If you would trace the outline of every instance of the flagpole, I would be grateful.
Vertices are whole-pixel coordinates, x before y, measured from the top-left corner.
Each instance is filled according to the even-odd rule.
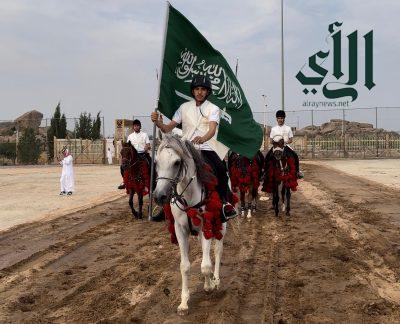
[[[150,221],[152,217],[153,209],[152,211],[153,192],[154,170],[155,148],[156,126],[153,122],[153,142],[151,156],[151,174],[150,178],[149,199],[149,207],[148,220]],[[165,25],[163,39],[162,51],[160,67],[160,77],[157,73],[158,83],[158,92],[156,101],[155,110],[157,112],[159,96],[160,96],[160,86],[162,77],[163,63],[164,56],[166,43],[166,36],[168,27],[168,23],[170,3],[168,1],[166,2],[167,8],[166,7]]]
[[[282,110],[285,110],[284,95],[284,29],[283,18],[284,20],[283,11],[283,0],[281,0],[281,93],[282,99],[281,97],[282,103]]]
[[[235,77],[237,78],[238,72],[238,57],[236,61],[235,73]]]
[[[264,151],[265,151],[267,146],[266,139],[266,128],[267,120],[266,122],[267,116],[266,117],[267,107],[267,102],[266,104],[267,96],[264,94],[262,94],[263,99],[265,108],[264,111],[264,124],[263,137],[264,147]]]

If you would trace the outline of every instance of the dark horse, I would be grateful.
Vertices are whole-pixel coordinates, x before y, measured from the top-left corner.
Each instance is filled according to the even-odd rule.
[[[275,212],[275,216],[278,216],[279,212],[279,190],[282,198],[282,211],[286,211],[286,215],[290,217],[290,205],[291,191],[297,191],[297,180],[295,164],[295,160],[291,152],[285,147],[283,138],[279,137],[273,141],[273,146],[266,156],[264,166],[264,179],[262,191],[272,193],[273,195],[273,207]],[[286,206],[285,203],[285,197],[286,199]]]
[[[252,216],[251,213],[256,211],[256,206],[258,194],[258,189],[260,182],[264,157],[259,150],[256,155],[251,159],[237,153],[231,152],[228,157],[228,169],[233,193],[234,192],[240,191],[241,210],[241,214],[244,215],[246,211],[246,196],[248,196],[247,215],[248,219]]]
[[[149,192],[150,184],[150,167],[146,158],[142,155],[138,153],[134,147],[127,143],[124,143],[120,153],[122,158],[121,166],[123,171],[123,178],[126,190],[129,195],[129,204],[133,214],[136,219],[142,219],[143,217],[142,209],[143,205],[143,196]],[[134,209],[133,198],[135,193],[138,195],[139,210],[138,212]]]

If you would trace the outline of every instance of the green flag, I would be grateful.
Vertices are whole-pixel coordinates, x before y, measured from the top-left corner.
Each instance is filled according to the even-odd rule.
[[[221,109],[221,117],[217,139],[233,151],[252,158],[260,148],[262,141],[262,130],[259,124],[254,121],[251,110],[238,81],[225,59],[219,51],[215,50],[202,34],[178,11],[169,4],[168,6],[167,25],[164,53],[158,105],[158,110],[171,119],[174,113],[182,103],[192,99],[190,89],[190,83],[195,75],[206,75],[212,82],[212,94],[207,98]]]

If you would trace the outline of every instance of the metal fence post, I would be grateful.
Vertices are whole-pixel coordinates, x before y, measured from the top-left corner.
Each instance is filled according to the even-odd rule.
[[[103,131],[103,138],[107,137],[105,135],[105,127],[104,120],[104,116],[102,117]]]
[[[345,134],[345,128],[344,124],[345,120],[345,111],[346,110],[342,109],[342,134],[341,132],[342,138],[342,145],[343,153],[343,157],[346,157],[346,149],[345,145],[346,147]]]
[[[312,139],[312,159],[316,158],[315,157],[315,138],[314,121],[314,117],[313,108],[311,111],[311,118],[313,134]]]
[[[378,132],[378,109],[379,108],[375,107],[375,120],[376,136],[376,157],[379,157],[379,149]]]
[[[15,165],[19,164],[18,163],[18,151],[19,135],[19,128],[17,125],[16,134],[16,152]]]
[[[76,126],[77,126],[76,122],[76,118],[74,118],[74,152],[75,150],[74,158],[74,162],[76,162],[77,156],[76,138]]]
[[[45,125],[45,150],[47,158],[47,163],[49,160],[49,154],[48,137],[48,131],[47,126],[48,128],[47,120],[48,120],[46,117],[45,122],[46,120]]]

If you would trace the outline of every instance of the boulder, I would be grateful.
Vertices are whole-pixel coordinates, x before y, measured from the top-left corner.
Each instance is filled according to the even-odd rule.
[[[330,134],[337,130],[338,129],[338,125],[336,125],[333,123],[325,123],[321,125],[321,129],[320,131],[321,135],[325,135]],[[340,123],[340,127],[341,129],[341,125]]]
[[[359,123],[360,128],[367,129],[373,129],[373,125],[368,123]]]
[[[11,122],[0,122],[0,136],[8,136],[13,134],[15,129],[15,122],[9,121]]]
[[[36,131],[37,131],[40,125],[43,118],[43,114],[38,111],[34,110],[33,110],[24,114],[19,117],[14,121],[16,124],[19,130],[25,129],[28,128],[32,128]]]

